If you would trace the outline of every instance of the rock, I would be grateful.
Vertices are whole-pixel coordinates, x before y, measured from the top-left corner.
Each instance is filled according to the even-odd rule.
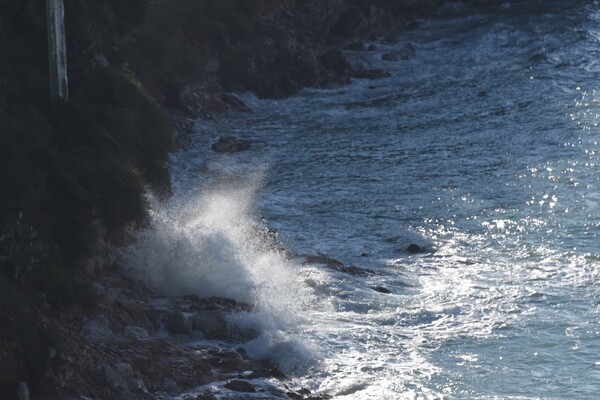
[[[147,339],[149,338],[149,334],[147,330],[141,327],[135,326],[126,326],[124,329],[124,334],[127,339],[138,340],[142,340]]]
[[[299,49],[294,48],[278,52],[271,61],[266,64],[256,75],[252,81],[252,88],[258,98],[274,98],[272,99],[284,98],[297,93],[304,87],[309,86],[318,86],[320,82],[323,68],[315,55],[314,50],[305,48]]]
[[[212,150],[218,153],[234,153],[244,151],[250,149],[251,143],[250,141],[242,140],[232,136],[221,136],[216,143],[214,143],[211,147]]]
[[[388,52],[383,54],[382,53],[381,59],[385,61],[399,61],[399,56],[397,52]]]
[[[208,361],[210,365],[217,368],[223,372],[230,372],[247,370],[252,368],[247,359],[238,352],[230,349],[218,348],[210,350],[210,357]]]
[[[297,93],[302,89],[301,85],[291,79],[289,72],[285,71],[276,71],[272,73],[265,73],[258,77],[256,86],[254,91],[259,99],[279,99],[287,97]]]
[[[113,305],[121,295],[121,290],[107,287],[99,282],[95,282],[93,285],[93,288],[98,297],[99,301],[100,302],[107,305]]]
[[[384,78],[392,76],[389,72],[379,69],[366,69],[360,68],[355,70],[354,69],[352,76],[359,79],[367,79],[372,80]]]
[[[207,393],[202,393],[196,395],[195,400],[217,400],[217,397],[211,393],[205,392]]]
[[[241,392],[252,393],[256,392],[256,390],[252,384],[251,385],[248,381],[233,379],[227,382],[224,386],[226,388],[233,391]]]
[[[406,29],[409,30],[414,30],[419,28],[419,23],[417,20],[411,19],[413,20],[408,21],[406,25]]]
[[[92,319],[85,321],[82,331],[83,336],[90,342],[95,343],[102,343],[106,344],[115,342],[115,336],[109,325],[110,325],[106,317],[102,316],[97,316]]]
[[[324,264],[328,266],[335,267],[339,267],[344,265],[339,261],[329,257],[322,255],[310,255],[312,256],[307,256],[305,262],[307,264]]]
[[[231,299],[222,297],[214,296],[204,300],[206,304],[205,305],[205,310],[215,310],[238,311],[253,311],[255,307],[254,306]]]
[[[296,400],[303,400],[309,398],[311,395],[310,389],[303,388],[295,392],[291,392],[291,391],[286,393],[291,399]]]
[[[111,365],[105,364],[101,367],[104,373],[104,379],[108,386],[112,389],[118,389],[129,390],[130,386],[130,382],[135,384],[134,374],[133,370],[130,364],[122,362],[118,363],[110,364]]]
[[[324,67],[327,71],[342,76],[348,74],[352,71],[352,66],[340,50],[330,50],[326,52],[319,55],[318,58],[320,62]]]
[[[407,248],[406,251],[410,253],[424,253],[425,251],[425,249],[418,245],[413,243],[414,244],[410,244]]]
[[[371,269],[358,267],[356,266],[351,265],[349,266],[344,266],[344,268],[340,269],[340,272],[343,272],[351,275],[365,277],[374,275],[378,275],[380,274]]]
[[[410,43],[406,43],[401,49],[396,51],[384,53],[381,57],[382,60],[387,61],[392,61],[407,60],[416,54],[414,47]]]
[[[376,271],[369,269],[353,266],[354,265],[347,266],[336,260],[322,255],[316,255],[312,256],[307,256],[305,263],[308,264],[322,264],[331,269],[344,273],[351,275],[365,277],[367,276],[378,275]]]
[[[367,48],[366,50],[369,52],[371,52],[377,50],[377,48],[374,44],[370,44]]]
[[[391,294],[391,291],[388,289],[382,286],[374,286],[370,288],[380,293],[389,294]]]
[[[227,93],[223,93],[222,98],[223,102],[232,110],[240,112],[250,112],[252,111],[240,98],[233,94]]]
[[[242,377],[249,379],[266,378],[275,378],[279,380],[284,380],[288,378],[278,367],[274,366],[268,368],[263,368],[253,371],[248,374]]]
[[[229,334],[227,324],[222,313],[218,311],[209,310],[207,311],[200,311],[195,313],[192,317],[192,327],[194,330],[198,330],[202,332],[205,338],[212,339],[222,340],[227,338]]]
[[[192,333],[192,323],[189,317],[183,313],[178,311],[175,311],[170,314],[167,319],[167,328],[170,333],[179,334],[188,334],[188,335]]]

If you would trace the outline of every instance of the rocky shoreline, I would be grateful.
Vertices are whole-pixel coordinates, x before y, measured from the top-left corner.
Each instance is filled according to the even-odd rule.
[[[243,398],[250,393],[257,393],[261,398],[300,399],[327,399],[326,395],[312,394],[308,389],[293,387],[289,378],[268,360],[251,360],[239,345],[258,334],[252,330],[241,331],[227,324],[227,315],[252,311],[252,306],[223,298],[199,298],[195,296],[169,298],[126,276],[118,265],[101,265],[94,275],[97,304],[94,310],[68,309],[57,317],[47,316],[45,322],[53,327],[54,332],[61,341],[60,349],[51,348],[51,363],[42,393],[54,393],[52,397],[31,397],[42,399],[170,399],[178,395],[182,399],[206,400],[220,398]]]
[[[107,258],[98,257],[84,268],[84,280],[92,282],[96,297],[92,308],[75,307],[52,311],[42,296],[38,301],[43,326],[59,341],[49,351],[49,364],[40,385],[35,391],[45,396],[32,396],[26,382],[20,382],[18,399],[66,400],[71,399],[169,399],[175,396],[183,400],[240,399],[247,397],[289,399],[328,399],[328,394],[311,393],[308,388],[294,387],[289,378],[268,360],[252,360],[239,345],[253,337],[257,332],[236,330],[228,325],[226,315],[251,311],[253,306],[222,298],[201,299],[194,296],[169,298],[128,277],[119,265]],[[131,66],[149,92],[169,115],[176,135],[181,138],[191,131],[194,119],[214,119],[228,112],[252,112],[234,93],[251,91],[259,98],[283,98],[294,95],[305,87],[332,88],[351,83],[353,79],[384,79],[390,76],[387,71],[351,64],[346,52],[372,52],[377,45],[366,45],[362,40],[396,42],[400,32],[418,28],[418,18],[432,15],[443,0],[354,1],[348,0],[314,0],[306,2],[259,0],[249,19],[253,23],[241,37],[228,33],[218,42],[207,41],[205,36],[184,25],[171,33],[171,40],[178,40],[180,51],[195,54],[176,63],[173,59],[147,66],[144,45],[138,42]],[[399,62],[414,55],[415,50],[409,42],[396,52],[383,54],[382,59],[391,62]],[[235,138],[225,139],[213,150],[227,153],[246,148],[250,143],[233,143]],[[16,350],[1,345],[0,356],[9,364],[23,370],[23,362],[15,358]],[[146,29],[151,29],[156,16],[151,15]],[[100,52],[94,59],[111,59]],[[186,61],[194,66],[193,72],[187,71]],[[168,29],[156,24],[155,29]]]
[[[351,83],[353,79],[382,79],[390,76],[389,72],[350,62],[346,52],[373,52],[377,48],[376,44],[365,44],[363,40],[397,43],[400,33],[419,28],[418,18],[433,16],[444,0],[396,0],[392,1],[312,0],[307,2],[262,0],[256,2],[256,6],[236,28],[243,31],[243,37],[231,32],[213,41],[207,40],[206,33],[194,26],[180,26],[171,35],[176,36],[183,59],[149,66],[146,60],[152,57],[145,53],[144,36],[139,39],[132,66],[148,90],[175,118],[175,130],[184,131],[191,129],[183,120],[196,118],[213,119],[226,112],[246,112],[251,111],[234,93],[252,92],[260,99],[280,99],[296,94],[305,87],[334,88]],[[383,55],[383,59],[391,62],[405,60],[413,56],[415,51],[410,43],[405,43],[401,50]],[[172,27],[157,22],[146,31],[159,30],[170,31]],[[187,69],[187,64],[195,65],[194,72]],[[159,19],[150,15],[150,23]]]

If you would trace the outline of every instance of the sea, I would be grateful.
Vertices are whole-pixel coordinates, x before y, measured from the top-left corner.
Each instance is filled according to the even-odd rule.
[[[231,297],[257,306],[254,313],[232,314],[229,323],[258,330],[260,335],[238,345],[251,357],[271,359],[301,387],[342,400],[403,399],[600,399],[600,20],[600,2],[587,0],[517,0],[480,5],[449,1],[434,17],[419,21],[420,28],[399,34],[396,41],[374,40],[375,51],[346,51],[353,64],[390,71],[392,77],[376,80],[354,79],[350,85],[327,90],[309,89],[284,100],[260,100],[248,93],[241,96],[253,112],[228,114],[215,121],[199,120],[171,161],[174,196],[167,204],[156,204],[151,211],[154,225],[139,238],[146,255],[135,260],[137,270],[168,293]],[[252,142],[249,151],[218,155],[210,145],[226,134]],[[408,60],[383,61],[382,54],[404,49],[409,42],[416,50]]]

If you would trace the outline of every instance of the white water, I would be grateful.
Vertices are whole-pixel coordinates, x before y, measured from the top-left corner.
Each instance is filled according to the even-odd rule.
[[[256,196],[262,185],[262,177],[258,174],[239,181],[218,184],[202,191],[186,192],[183,197],[176,196],[167,204],[154,203],[151,210],[152,228],[139,232],[137,243],[121,251],[125,264],[131,268],[133,274],[161,292],[174,296],[193,294],[203,297],[217,296],[231,298],[257,307],[252,314],[231,315],[230,322],[240,327],[258,328],[262,335],[245,345],[249,354],[257,358],[276,358],[284,369],[291,371],[313,363],[317,356],[310,344],[297,339],[298,328],[307,322],[304,310],[314,306],[316,299],[310,288],[304,285],[297,266],[276,243],[262,222],[255,217]],[[286,353],[278,356],[277,351]]]
[[[416,57],[404,63],[383,63],[378,56],[396,46],[377,42],[378,52],[354,54],[362,63],[390,70],[394,77],[376,82],[357,81],[354,85],[331,91],[307,90],[298,97],[282,101],[262,101],[246,98],[256,112],[212,123],[198,122],[197,133],[172,161],[176,195],[170,205],[154,208],[155,226],[141,236],[139,251],[130,253],[132,263],[152,283],[169,292],[232,297],[257,305],[256,320],[265,335],[246,347],[256,356],[270,355],[297,374],[299,384],[344,399],[595,399],[600,391],[600,245],[597,237],[600,218],[599,177],[600,133],[597,88],[600,81],[600,6],[594,1],[515,1],[488,8],[450,7],[442,19],[423,22],[423,27],[400,38],[416,47]],[[303,255],[318,253],[379,272],[363,278],[303,262]],[[251,151],[225,157],[210,152],[210,144],[225,133],[254,141]],[[296,256],[286,254],[262,234],[267,227],[278,229],[280,242]],[[431,251],[415,255],[404,251],[413,242]],[[384,295],[371,289],[381,285],[393,293]]]

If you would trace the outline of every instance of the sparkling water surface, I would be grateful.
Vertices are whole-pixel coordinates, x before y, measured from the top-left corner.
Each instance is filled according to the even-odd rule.
[[[230,191],[229,200],[249,202],[246,188],[252,187],[252,200],[242,216],[276,229],[280,240],[291,253],[266,266],[260,257],[243,259],[249,272],[258,261],[264,271],[283,263],[305,292],[281,293],[281,297],[310,296],[311,301],[300,301],[299,321],[278,331],[305,343],[316,363],[298,379],[313,390],[343,399],[597,399],[600,392],[600,190],[600,127],[600,4],[596,1],[512,1],[479,9],[452,2],[437,19],[423,20],[419,29],[401,34],[397,44],[375,42],[376,52],[348,52],[354,63],[390,71],[393,77],[376,81],[356,80],[352,85],[332,90],[307,90],[290,99],[263,101],[244,96],[254,111],[250,114],[230,115],[215,123],[200,121],[186,146],[173,157],[176,199],[225,187],[246,189]],[[364,277],[334,271],[323,266],[302,264],[303,256],[319,253],[378,273]],[[212,154],[210,144],[226,133],[253,141],[251,151],[230,155]],[[381,54],[402,47],[408,41],[417,49],[412,59],[393,63],[380,60]],[[413,242],[426,250],[415,255],[405,250]],[[372,286],[386,287],[392,294],[378,293]]]

